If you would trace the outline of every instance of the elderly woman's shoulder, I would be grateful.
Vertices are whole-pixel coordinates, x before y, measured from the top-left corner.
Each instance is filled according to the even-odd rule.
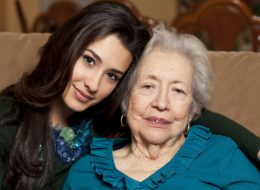
[[[211,134],[207,146],[208,147],[212,148],[215,147],[222,148],[220,149],[227,147],[225,146],[232,147],[238,147],[238,145],[229,137],[224,136],[220,135]]]
[[[80,170],[84,171],[92,168],[90,164],[89,164],[91,159],[91,155],[89,154],[86,155],[82,157],[74,163],[70,170],[70,172],[73,171],[71,172],[82,171]]]
[[[225,136],[212,134],[210,129],[202,125],[194,125],[191,129],[191,133],[187,138],[188,140],[192,139],[196,139],[206,144],[205,145],[203,152],[205,152],[210,151],[208,152],[215,151],[220,152],[224,149],[230,148],[237,149],[238,147],[238,145],[230,138]],[[213,154],[216,155],[218,154]]]
[[[219,163],[219,167],[230,167],[227,163],[231,163],[235,165],[237,164],[241,165],[242,164],[244,169],[249,172],[248,168],[250,168],[258,173],[256,168],[253,164],[239,148],[237,144],[230,138],[225,136],[211,134],[205,150],[206,155],[211,157],[211,158]]]

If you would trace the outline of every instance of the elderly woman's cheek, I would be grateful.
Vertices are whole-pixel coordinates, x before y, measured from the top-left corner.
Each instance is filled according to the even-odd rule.
[[[136,94],[132,94],[131,97],[130,101],[129,102],[128,112],[132,114],[133,115],[140,116],[144,113],[141,112],[143,112],[141,108],[142,108],[143,103],[139,97],[137,96],[140,96]]]
[[[171,104],[171,112],[173,117],[174,115],[175,120],[179,121],[181,120],[185,120],[187,121],[189,117],[190,107],[192,102],[192,98],[184,98],[176,96],[174,97],[172,97]]]
[[[128,109],[127,112],[127,118],[129,125],[129,126],[134,125],[138,125],[141,120],[142,120],[143,116],[144,115],[146,110],[147,110],[146,106],[145,99],[143,96],[138,93],[134,93],[136,92],[132,93],[129,103]]]

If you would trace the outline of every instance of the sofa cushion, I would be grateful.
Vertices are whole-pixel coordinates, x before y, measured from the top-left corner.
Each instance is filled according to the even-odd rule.
[[[260,78],[259,80],[260,72],[260,53],[248,52],[214,52],[210,52],[212,69],[213,69],[215,76],[213,84],[212,99],[208,107],[209,110],[217,112],[222,114],[234,120],[247,128],[253,132],[260,137]]]

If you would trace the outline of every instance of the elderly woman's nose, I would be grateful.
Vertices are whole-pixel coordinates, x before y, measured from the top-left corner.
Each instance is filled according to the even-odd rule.
[[[168,93],[162,91],[160,92],[159,92],[153,102],[152,101],[152,105],[155,109],[156,108],[161,111],[168,110],[170,110],[170,100],[168,94]]]

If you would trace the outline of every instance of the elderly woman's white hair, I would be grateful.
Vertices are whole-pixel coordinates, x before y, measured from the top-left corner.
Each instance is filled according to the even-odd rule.
[[[122,113],[126,113],[128,106],[129,101],[131,94],[131,90],[134,85],[135,84],[138,72],[138,69],[142,63],[149,55],[154,49],[158,49],[164,52],[176,52],[184,56],[189,59],[193,68],[192,79],[192,92],[193,100],[190,109],[190,113],[194,113],[193,120],[197,119],[201,113],[201,109],[207,105],[210,100],[211,84],[213,77],[212,70],[209,61],[209,57],[208,52],[203,43],[199,39],[192,35],[186,34],[177,34],[174,30],[170,31],[166,29],[164,25],[161,24],[153,29],[153,36],[147,45],[139,62],[139,64],[136,68],[133,76],[129,82],[128,87],[121,105]]]

